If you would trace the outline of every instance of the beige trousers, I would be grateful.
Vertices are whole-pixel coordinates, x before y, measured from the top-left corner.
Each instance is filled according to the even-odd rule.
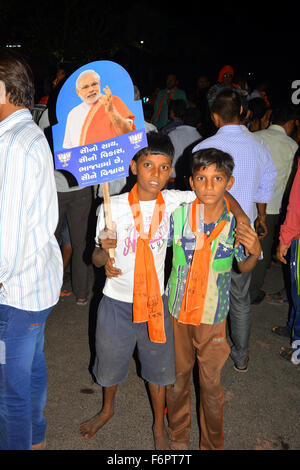
[[[223,429],[224,405],[225,401],[220,382],[221,370],[229,355],[230,348],[226,340],[226,319],[219,324],[213,325],[202,324],[198,326],[183,324],[172,318],[172,323],[174,335],[176,370],[176,381],[174,385],[167,386],[166,398],[170,440],[179,443],[188,444],[190,436],[191,422],[191,378],[196,358],[198,363],[200,395],[199,406],[200,426],[201,430],[200,445],[200,450],[224,450]]]

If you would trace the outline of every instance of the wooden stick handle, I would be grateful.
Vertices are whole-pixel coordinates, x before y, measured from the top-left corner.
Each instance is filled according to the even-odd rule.
[[[112,229],[112,220],[110,202],[109,186],[108,182],[104,182],[106,183],[102,183],[103,192],[104,204],[104,211],[105,215],[106,225],[108,229]],[[109,254],[110,258],[114,258],[115,256],[115,251],[112,247],[110,250],[109,248]]]

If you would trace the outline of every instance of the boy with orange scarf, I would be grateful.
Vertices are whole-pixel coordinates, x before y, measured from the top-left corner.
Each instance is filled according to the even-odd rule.
[[[230,155],[220,150],[209,148],[195,153],[192,157],[190,184],[197,197],[193,203],[184,204],[172,214],[170,233],[173,244],[173,260],[171,274],[168,285],[169,309],[171,316],[174,335],[176,374],[176,384],[167,387],[166,395],[171,449],[181,450],[188,449],[191,421],[191,402],[190,381],[196,358],[198,363],[200,391],[200,421],[201,431],[200,450],[224,450],[223,433],[223,420],[224,398],[220,383],[220,372],[230,352],[226,339],[226,318],[229,307],[230,274],[234,257],[241,272],[248,272],[253,269],[261,252],[258,236],[250,226],[239,223],[236,228],[236,241],[234,237],[235,220],[225,197],[225,190],[230,190],[234,182],[232,174],[234,163]],[[244,247],[251,256],[245,256]]]
[[[131,191],[111,198],[111,208],[112,220],[116,222],[114,230],[106,231],[105,226],[104,209],[101,205],[96,232],[98,241],[93,256],[93,264],[98,267],[105,265],[105,270],[107,277],[98,311],[96,335],[96,358],[93,370],[97,382],[104,387],[104,401],[101,411],[81,425],[80,435],[89,440],[114,414],[114,400],[118,385],[127,378],[129,362],[137,345],[141,369],[141,376],[148,384],[154,415],[153,435],[156,449],[169,449],[167,433],[164,424],[165,396],[165,386],[175,382],[175,370],[173,337],[166,296],[164,294],[164,268],[171,214],[182,202],[192,202],[196,195],[191,191],[184,192],[163,190],[171,174],[174,149],[169,137],[158,133],[147,134],[148,147],[138,152],[131,163],[131,171],[137,178],[137,182]],[[110,258],[108,254],[110,248],[115,248],[114,258]],[[241,211],[241,218],[245,221],[245,214]]]

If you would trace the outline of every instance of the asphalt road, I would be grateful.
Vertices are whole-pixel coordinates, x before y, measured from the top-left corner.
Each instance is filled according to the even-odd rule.
[[[50,316],[46,325],[45,342],[45,351],[48,374],[48,393],[45,414],[47,421],[47,450],[119,450],[144,450],[153,451],[152,424],[153,418],[146,388],[142,379],[138,376],[136,362],[132,359],[127,380],[120,385],[116,399],[115,416],[90,440],[84,440],[79,434],[80,423],[95,414],[101,408],[102,398],[102,388],[93,382],[89,369],[93,356],[93,336],[96,314],[96,310],[101,292],[101,271],[97,280],[91,267],[91,284],[95,284],[93,295],[88,306],[80,307],[76,305],[74,296],[62,297]],[[264,300],[261,304],[253,306],[253,321],[250,345],[250,358],[248,373],[239,373],[234,370],[232,360],[228,359],[222,371],[222,381],[226,402],[225,406],[224,429],[225,449],[230,450],[300,450],[299,424],[300,420],[300,366],[294,366],[279,357],[279,348],[283,345],[289,346],[288,339],[279,337],[270,332],[273,325],[285,325],[288,310],[287,306],[269,304]],[[269,292],[275,292],[284,286],[281,267],[273,264],[268,272],[264,288]],[[193,415],[190,450],[199,450],[199,430],[196,412],[195,388],[193,387]]]

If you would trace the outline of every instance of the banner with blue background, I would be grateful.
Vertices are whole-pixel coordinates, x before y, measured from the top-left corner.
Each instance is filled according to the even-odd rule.
[[[55,164],[56,169],[70,172],[76,179],[79,186],[95,185],[128,176],[130,162],[135,154],[142,148],[147,146],[147,140],[142,105],[142,101],[134,101],[134,89],[132,81],[126,70],[118,64],[110,61],[98,61],[87,64],[75,71],[66,81],[61,89],[57,99],[56,110],[58,124],[52,126]]]

